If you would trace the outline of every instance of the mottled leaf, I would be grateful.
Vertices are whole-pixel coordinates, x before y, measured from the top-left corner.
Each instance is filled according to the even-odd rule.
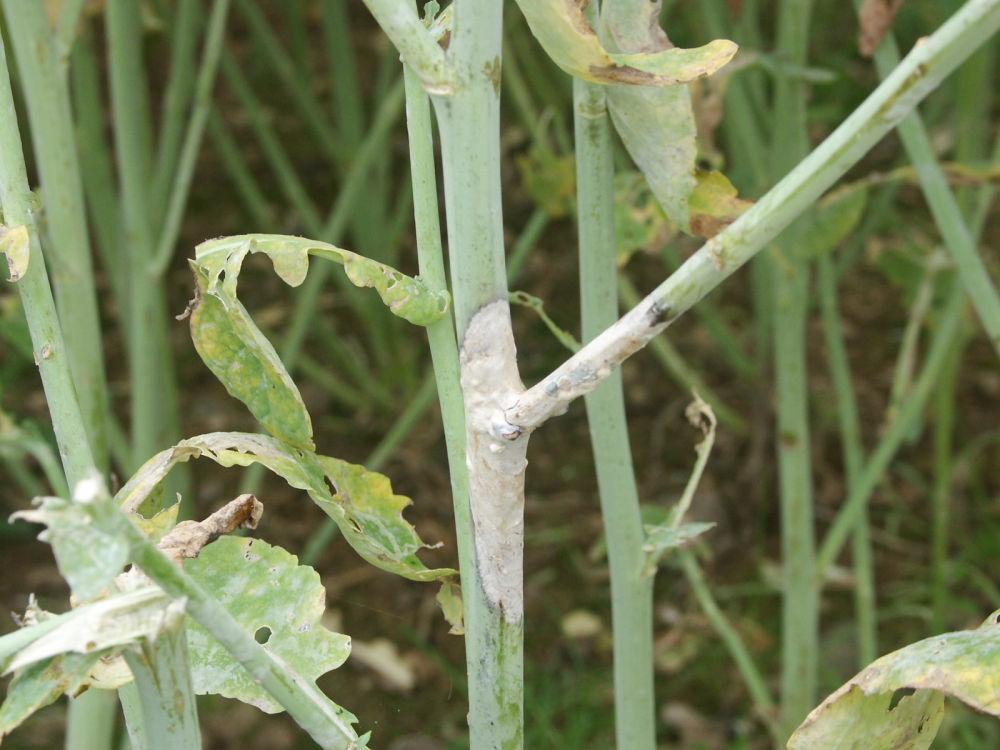
[[[99,503],[86,504],[53,497],[44,497],[33,500],[33,508],[15,513],[10,517],[47,526],[37,538],[51,545],[60,572],[79,601],[86,602],[111,589],[115,577],[121,573],[130,558],[128,542],[116,535],[107,533],[107,529],[113,527],[99,523],[96,514],[109,511],[118,512]]]
[[[236,273],[226,275],[223,283],[203,267],[194,266],[198,294],[191,308],[190,329],[195,347],[202,359],[231,395],[243,402],[264,428],[271,434],[294,446],[314,450],[311,420],[296,386],[286,370],[274,348],[259,330],[244,307],[235,296]],[[232,279],[233,294],[218,293]],[[242,255],[236,252],[235,256],[242,263]]]
[[[223,466],[246,466],[257,462],[280,476],[292,487],[306,491],[325,513],[335,520],[348,543],[365,559],[378,567],[414,580],[434,580],[454,575],[452,569],[428,569],[416,556],[416,552],[425,547],[414,529],[403,517],[401,512],[410,502],[409,498],[393,494],[389,480],[384,476],[361,467],[285,445],[278,440],[266,436],[244,433],[210,433],[185,440],[148,460],[118,493],[116,500],[126,509],[136,507],[153,491],[176,464],[198,457],[206,457]],[[336,493],[331,491],[330,482],[336,487]]]
[[[712,73],[727,63],[736,52],[737,46],[729,40],[716,40],[704,46],[692,49],[669,48],[635,53],[612,53],[603,47],[576,0],[516,0],[533,34],[554,62],[572,76],[596,83],[665,86],[688,82]]]
[[[536,146],[525,153],[518,156],[516,162],[523,186],[536,204],[552,217],[557,218],[571,215],[575,208],[576,187],[575,161],[572,155],[559,155],[544,147]]]
[[[246,254],[263,253],[269,256],[278,275],[293,287],[302,284],[308,268],[308,255],[314,255],[342,264],[348,277],[356,286],[374,288],[391,312],[414,324],[425,326],[440,320],[448,310],[449,298],[446,292],[433,291],[419,280],[405,275],[390,267],[331,244],[299,237],[283,235],[255,234],[226,237],[207,241],[197,246],[194,264],[207,273],[208,291],[212,294],[222,294],[235,300],[237,277]]]
[[[321,623],[327,597],[318,574],[311,567],[299,565],[297,558],[279,547],[249,538],[223,537],[204,548],[199,557],[185,561],[184,570],[216,597],[244,629],[255,636],[263,647],[286,663],[295,672],[310,682],[344,663],[350,651],[350,637],[327,630]],[[281,711],[281,707],[235,659],[196,622],[189,620],[188,639],[194,687],[197,694],[218,694],[254,705],[269,714]],[[342,709],[345,718],[352,723],[357,720]]]
[[[36,711],[54,702],[64,693],[72,694],[86,680],[91,668],[101,656],[97,653],[81,654],[76,653],[57,656],[32,664],[16,674],[8,687],[6,698],[0,708],[0,741]]]
[[[943,698],[947,696],[961,701],[977,711],[1000,717],[1000,614],[994,613],[977,629],[947,633],[922,640],[879,658],[815,708],[788,741],[790,750],[804,750],[821,747],[833,750],[861,747],[872,750],[921,750],[930,746],[941,720]],[[898,691],[916,691],[894,706],[893,699]]]
[[[180,507],[180,500],[164,508],[148,518],[137,512],[127,514],[133,523],[138,527],[147,538],[156,543],[176,525]]]
[[[615,227],[617,259],[618,266],[625,266],[636,252],[657,250],[675,235],[677,229],[667,218],[641,173],[634,171],[624,171],[615,175]]]
[[[867,203],[868,191],[862,188],[832,194],[819,203],[812,213],[808,228],[800,233],[801,243],[799,250],[801,257],[812,259],[836,249],[855,229],[863,216]]]
[[[17,282],[23,277],[28,268],[30,255],[30,240],[28,231],[26,226],[8,227],[0,224],[0,250],[6,257],[8,269],[8,281]]]

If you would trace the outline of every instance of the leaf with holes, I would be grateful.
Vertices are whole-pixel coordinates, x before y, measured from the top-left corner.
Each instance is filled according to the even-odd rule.
[[[245,433],[211,433],[187,439],[153,457],[142,466],[116,496],[116,501],[128,511],[139,507],[149,495],[156,493],[160,484],[174,466],[193,458],[206,457],[225,467],[260,464],[281,477],[292,487],[305,491],[337,523],[349,544],[367,561],[380,568],[414,580],[435,580],[455,575],[452,569],[428,569],[415,554],[426,546],[412,526],[402,517],[402,510],[412,502],[409,498],[394,494],[387,477],[359,466],[289,446],[267,436]],[[331,492],[330,482],[337,489]]]
[[[343,664],[350,652],[350,637],[326,629],[321,623],[325,608],[326,594],[318,575],[311,567],[299,565],[297,558],[281,548],[254,539],[225,536],[205,547],[197,558],[185,561],[184,568],[195,580],[219,600],[247,632],[253,634],[264,648],[287,664],[292,671],[311,681]],[[196,622],[188,620],[188,637],[194,688],[197,694],[217,694],[249,703],[268,713],[281,712],[281,707],[235,659]],[[356,719],[341,709],[345,718],[353,723]]]
[[[716,40],[695,49],[668,48],[634,53],[613,53],[604,48],[587,20],[579,3],[574,0],[516,0],[533,34],[555,63],[572,76],[596,83],[650,86],[667,86],[685,83],[715,72],[734,56],[738,46],[728,40]]]
[[[940,724],[945,696],[960,700],[978,712],[1000,716],[1000,624],[997,611],[977,629],[942,634],[912,644],[876,660],[815,708],[788,741],[790,750],[804,750],[821,747],[833,750],[861,747],[872,750],[921,750],[930,746]],[[895,702],[898,692],[912,692]]]

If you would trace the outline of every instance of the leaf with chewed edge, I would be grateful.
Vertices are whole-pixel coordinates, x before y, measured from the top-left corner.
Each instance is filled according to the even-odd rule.
[[[996,611],[977,629],[947,633],[919,641],[880,658],[859,673],[815,708],[787,743],[790,750],[804,750],[820,747],[836,750],[859,747],[869,750],[922,750],[930,746],[941,722],[944,696],[960,700],[977,711],[1000,717],[1000,611]],[[898,691],[914,691],[894,705],[893,699]]]
[[[299,565],[296,557],[283,549],[256,539],[223,536],[203,549],[198,557],[184,561],[184,570],[215,597],[248,633],[254,634],[263,647],[286,663],[296,673],[310,682],[343,664],[350,652],[350,637],[323,628],[321,621],[325,609],[326,593],[319,576],[311,567]],[[197,694],[217,694],[249,703],[268,713],[276,713],[283,710],[233,656],[193,620],[188,619],[188,637],[194,689]],[[340,709],[344,718],[353,723],[357,720],[344,709]]]
[[[650,86],[667,86],[685,83],[713,73],[727,63],[736,52],[737,46],[729,40],[716,40],[695,49],[672,48],[632,53],[612,53],[603,47],[576,0],[516,0],[533,34],[554,62],[572,76],[596,83]]]
[[[415,554],[426,546],[402,515],[402,511],[411,501],[407,497],[393,494],[389,478],[359,466],[299,449],[263,435],[233,432],[205,434],[187,439],[153,457],[142,466],[116,496],[116,500],[126,511],[138,507],[158,486],[176,464],[200,457],[206,457],[225,467],[242,466],[259,463],[281,477],[294,488],[306,491],[316,504],[337,523],[349,544],[365,559],[377,567],[413,580],[425,581],[445,578],[456,574],[451,568],[428,569]],[[330,482],[337,490],[331,491]]]

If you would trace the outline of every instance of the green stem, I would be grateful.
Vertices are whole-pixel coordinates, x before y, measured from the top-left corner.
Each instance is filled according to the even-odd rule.
[[[204,51],[197,77],[191,115],[180,152],[174,177],[156,251],[148,272],[155,278],[161,278],[168,268],[173,255],[190,189],[207,119],[211,109],[211,97],[220,58],[230,0],[216,0],[209,19]]]
[[[852,376],[842,331],[836,285],[837,273],[832,259],[827,253],[818,260],[818,290],[830,373],[833,383],[838,415],[842,453],[848,492],[853,492],[858,484],[864,462],[864,452]],[[877,638],[876,597],[869,522],[867,509],[863,509],[853,533],[853,556],[855,587],[855,601],[859,667],[865,667],[877,657]]]
[[[653,576],[645,574],[644,535],[625,412],[625,403],[620,370],[585,398],[607,546],[611,584],[616,747],[639,750],[656,748],[652,606],[653,598]],[[582,334],[586,342],[618,318],[617,273],[614,216],[614,190],[611,133],[603,87],[574,80],[574,107]]]
[[[30,258],[27,270],[17,285],[28,326],[67,482],[72,487],[97,471],[70,369],[70,364],[47,274],[33,211],[8,70],[4,44],[0,37],[0,203],[5,223],[10,226],[27,226],[30,239]],[[110,747],[115,703],[115,694],[90,690],[89,695],[71,702],[66,746],[74,750],[97,750]]]
[[[771,261],[773,305],[777,456],[780,498],[783,585],[782,622],[780,728],[782,737],[788,737],[815,704],[818,676],[818,642],[819,620],[818,593],[814,587],[815,545],[806,338],[809,303],[810,263],[796,254],[797,239],[807,230],[799,223],[789,229]],[[771,159],[779,175],[794,167],[808,153],[809,145],[806,127],[806,84],[786,76],[776,81],[773,117],[775,122]],[[794,65],[806,65],[812,0],[783,0],[779,7],[777,48],[783,59]]]
[[[106,470],[108,463],[106,426],[108,402],[99,313],[79,164],[74,138],[68,85],[59,68],[52,29],[42,4],[4,0],[3,6],[23,85],[33,137],[46,219],[48,245],[47,252],[61,325],[64,331],[69,363],[87,431],[88,440],[99,468]]]

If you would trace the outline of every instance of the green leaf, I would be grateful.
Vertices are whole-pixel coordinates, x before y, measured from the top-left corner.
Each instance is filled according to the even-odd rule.
[[[86,602],[113,588],[113,582],[129,561],[129,545],[125,540],[105,530],[109,527],[99,522],[99,513],[117,511],[100,503],[83,503],[53,497],[35,498],[32,509],[16,512],[11,516],[11,520],[22,520],[47,526],[37,538],[51,545],[60,572],[79,601]]]
[[[243,402],[264,428],[271,434],[296,447],[314,450],[311,420],[298,390],[273,347],[256,326],[248,313],[235,296],[236,273],[227,272],[224,283],[204,268],[194,266],[198,294],[191,308],[190,329],[195,347],[202,359],[231,395]],[[286,258],[275,262],[288,272],[292,262]],[[218,291],[231,282],[233,295]]]
[[[516,162],[523,186],[534,202],[553,218],[559,218],[571,215],[575,208],[576,192],[575,161],[573,155],[558,155],[546,147],[535,145],[527,152],[516,157]]]
[[[835,193],[820,202],[811,217],[808,231],[802,232],[802,243],[799,248],[800,257],[814,259],[835,249],[850,235],[862,218],[867,204],[868,190],[863,189],[851,189],[839,194]]]
[[[625,266],[635,253],[641,251],[652,251],[665,244],[676,232],[673,224],[669,221],[641,173],[636,171],[626,171],[615,174],[615,225],[617,260],[619,266]]]
[[[238,275],[246,254],[263,253],[270,257],[276,273],[293,287],[302,283],[308,269],[308,255],[314,255],[342,264],[350,281],[357,286],[374,288],[391,312],[416,325],[427,326],[439,320],[448,312],[449,298],[448,293],[431,290],[419,280],[408,276],[388,266],[328,243],[287,235],[252,234],[232,236],[207,241],[197,246],[194,264],[207,274],[208,292],[213,295],[222,295],[228,300],[235,300]]]
[[[146,537],[156,544],[176,525],[180,507],[180,500],[157,512],[153,516],[148,518],[137,512],[128,514],[130,518]]]
[[[443,614],[450,627],[449,633],[455,635],[461,635],[465,634],[464,621],[464,611],[460,586],[450,581],[443,581],[435,598],[441,608]]]
[[[30,237],[26,226],[8,227],[0,224],[0,250],[6,257],[8,268],[8,281],[17,282],[23,277],[27,270],[29,264],[30,250]]]
[[[350,637],[326,629],[320,622],[325,609],[326,594],[318,575],[311,567],[299,565],[297,558],[281,548],[253,539],[224,536],[206,547],[198,557],[184,562],[185,571],[215,596],[248,633],[254,634],[263,647],[287,664],[292,671],[312,682],[325,673],[340,666],[350,654]],[[283,710],[242,666],[198,624],[188,620],[188,640],[195,693],[218,694],[254,705],[270,714]],[[342,709],[338,710],[353,724],[357,720]]]
[[[738,46],[728,40],[716,40],[696,49],[672,48],[640,53],[611,53],[604,48],[584,16],[580,4],[574,0],[516,0],[533,34],[555,63],[572,76],[596,83],[650,86],[667,86],[689,82],[717,71],[735,55]]]
[[[54,702],[64,693],[73,694],[87,678],[91,669],[100,657],[99,653],[71,654],[57,656],[33,664],[18,672],[8,687],[6,699],[0,707],[0,741],[36,711]]]
[[[789,740],[789,750],[803,750],[819,747],[835,750],[860,747],[872,750],[923,750],[931,745],[941,720],[944,696],[960,700],[977,711],[1000,717],[1000,682],[996,678],[1000,665],[1000,611],[996,611],[978,629],[946,633],[917,642],[878,659],[822,702],[806,719]],[[916,691],[891,708],[894,695],[903,689]]]
[[[400,512],[412,501],[405,497],[393,494],[389,480],[384,476],[355,465],[285,445],[276,439],[249,433],[210,433],[185,440],[148,460],[116,495],[116,501],[127,510],[138,507],[158,486],[176,464],[198,457],[206,457],[225,467],[242,466],[259,463],[283,478],[292,487],[306,491],[325,513],[335,520],[348,543],[365,559],[380,568],[414,580],[434,580],[454,575],[452,569],[428,569],[415,554],[426,546]],[[335,486],[337,493],[331,491],[330,482]]]
[[[714,527],[716,523],[704,522],[694,522],[678,526],[666,525],[645,525],[645,540],[643,544],[643,551],[647,553],[647,560],[653,560],[652,565],[668,551],[680,547]]]

